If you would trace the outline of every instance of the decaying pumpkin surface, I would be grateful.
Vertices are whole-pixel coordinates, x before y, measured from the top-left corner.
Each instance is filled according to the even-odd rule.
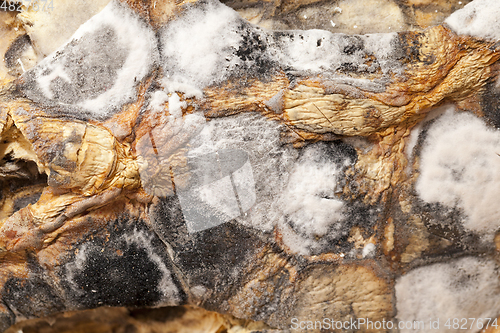
[[[0,173],[2,185],[0,220],[0,327],[4,330],[21,319],[104,306],[141,307],[192,305],[263,324],[259,326],[284,330],[393,331],[453,331],[453,318],[496,318],[500,313],[497,255],[499,222],[500,142],[497,81],[500,32],[496,19],[500,6],[493,1],[476,0],[450,16],[444,24],[417,31],[362,35],[349,35],[319,30],[267,31],[248,22],[231,9],[215,1],[112,1],[53,52],[43,33],[25,32],[22,22],[36,26],[37,15],[12,16],[8,24],[19,27],[7,31],[0,97]],[[355,323],[338,328],[332,321]],[[470,332],[484,328],[469,322]],[[407,322],[423,326],[409,328]]]

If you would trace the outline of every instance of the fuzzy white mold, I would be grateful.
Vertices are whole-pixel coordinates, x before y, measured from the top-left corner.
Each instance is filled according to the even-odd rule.
[[[497,19],[500,15],[500,3],[496,0],[475,0],[468,4],[463,8],[455,12],[446,19],[445,23],[455,32],[460,35],[468,35],[476,37],[484,38],[496,41],[500,39],[500,20]]]
[[[416,186],[417,192],[421,199],[429,203],[439,203],[450,208],[460,208],[466,216],[462,225],[469,230],[485,234],[495,232],[500,226],[500,207],[497,202],[500,194],[500,131],[489,128],[483,121],[468,113],[457,113],[451,107],[446,113],[436,120],[429,129],[421,155],[420,166],[420,174]]]
[[[496,318],[500,310],[500,282],[498,278],[498,269],[493,261],[471,257],[467,257],[447,263],[440,263],[418,268],[397,279],[395,288],[396,296],[397,318],[405,324],[410,321],[414,326],[410,329],[402,329],[401,332],[476,332],[481,330],[476,326],[470,327],[472,323],[470,319],[466,329],[456,329],[445,326],[448,319],[458,318],[483,318]],[[431,326],[431,321],[435,322],[439,319],[439,325]],[[419,324],[417,330],[416,327],[415,322]],[[488,321],[483,319],[484,324]]]
[[[238,58],[233,55],[242,38],[238,31],[238,26],[242,21],[241,17],[232,9],[215,1],[192,7],[174,21],[168,24],[163,30],[160,37],[162,62],[165,72],[166,85],[171,87],[167,90],[177,89],[181,92],[187,91],[197,95],[196,90],[225,79],[239,62]]]

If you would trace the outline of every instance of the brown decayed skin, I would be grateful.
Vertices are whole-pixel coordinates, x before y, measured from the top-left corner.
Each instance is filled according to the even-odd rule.
[[[238,83],[230,82],[222,86],[208,88],[204,92],[208,100],[202,105],[207,117],[219,117],[247,111],[258,111],[270,118],[282,122],[294,132],[299,147],[301,142],[331,139],[331,135],[367,137],[376,146],[371,152],[365,153],[358,151],[359,159],[353,171],[360,185],[358,196],[363,196],[366,203],[376,203],[382,193],[385,199],[390,193],[389,186],[401,183],[405,177],[403,170],[407,162],[403,152],[404,139],[431,108],[445,101],[461,102],[476,94],[484,85],[491,75],[490,66],[500,58],[500,52],[496,52],[494,45],[468,37],[459,37],[443,26],[437,26],[420,33],[412,32],[399,34],[399,39],[406,43],[406,70],[403,77],[395,77],[383,93],[366,92],[354,87],[350,89],[337,87],[332,94],[331,84],[321,77],[303,79],[292,86],[284,74],[277,74],[270,82],[251,81],[238,87]],[[270,110],[265,103],[278,94],[282,94],[282,111]]]
[[[201,332],[208,333],[218,333],[237,330],[238,333],[250,333],[271,329],[262,322],[255,322],[234,317],[192,306],[180,306],[178,307],[167,307],[152,309],[151,313],[143,309],[130,309],[123,307],[103,307],[96,309],[65,312],[41,319],[29,319],[13,325],[7,332],[47,332],[47,331],[60,333],[77,332],[107,333],[127,331],[131,332],[152,333],[162,332],[175,333]],[[155,320],[149,320],[152,312]]]
[[[340,266],[328,264],[307,268],[300,273],[300,277],[295,286],[294,296],[297,300],[294,305],[294,309],[291,317],[304,321],[308,320],[313,322],[325,318],[331,318],[337,321],[348,321],[352,319],[365,318],[375,321],[390,320],[394,315],[395,311],[393,303],[392,286],[389,277],[384,276],[373,262],[368,259],[357,264],[345,264]],[[378,332],[383,331],[372,328],[362,327],[358,331],[367,332]],[[321,332],[318,329],[311,332]]]
[[[423,119],[427,110],[446,99],[460,101],[481,89],[490,74],[489,66],[499,58],[492,45],[474,39],[457,36],[441,25],[420,33],[400,33],[400,40],[407,43],[407,68],[403,78],[395,78],[383,93],[374,93],[351,87],[333,86],[322,77],[301,79],[292,85],[284,73],[279,73],[266,83],[252,78],[245,81],[229,82],[218,87],[207,88],[204,92],[205,97],[198,106],[208,118],[227,116],[237,113],[258,111],[273,120],[284,123],[289,130],[289,138],[298,146],[314,141],[335,139],[339,136],[365,136],[375,145],[368,153],[358,151],[358,160],[351,173],[359,184],[357,195],[346,187],[343,194],[349,197],[362,195],[364,202],[373,204],[380,199],[386,200],[395,186],[406,180],[403,170],[407,163],[404,153],[404,138],[408,136],[412,127]],[[178,166],[188,182],[189,175],[181,149],[193,134],[186,130],[180,131],[168,121],[168,102],[164,112],[146,112],[139,124],[134,122],[144,104],[146,92],[155,75],[139,85],[137,100],[123,108],[122,112],[108,121],[87,123],[48,118],[41,109],[34,109],[25,100],[12,101],[2,107],[3,118],[11,118],[15,126],[32,145],[32,150],[26,149],[25,157],[34,161],[49,177],[49,186],[38,203],[24,209],[30,209],[38,226],[46,219],[54,219],[67,208],[73,216],[91,208],[93,200],[88,199],[84,204],[82,199],[102,194],[110,200],[120,194],[112,188],[135,190],[141,186],[140,170],[151,179],[165,178],[158,187],[151,189],[147,194],[166,195],[173,193],[172,167]],[[190,107],[182,112],[186,115],[197,107],[197,100],[187,100]],[[57,145],[62,152],[56,156],[46,146]],[[267,102],[277,97],[278,104],[271,105]],[[160,155],[156,147],[162,147]]]
[[[38,202],[10,215],[0,226],[0,244],[4,250],[0,255],[0,286],[11,276],[26,277],[28,273],[24,249],[36,249],[40,264],[54,268],[63,256],[70,252],[75,242],[104,232],[108,221],[117,219],[116,212],[128,211],[135,216],[144,216],[143,202],[151,201],[153,195],[170,196],[183,182],[172,182],[173,167],[186,176],[185,183],[190,180],[183,148],[193,132],[178,132],[166,119],[169,115],[167,102],[163,112],[147,112],[135,123],[145,101],[145,95],[153,77],[139,84],[137,101],[125,106],[121,113],[107,121],[87,123],[49,118],[40,110],[29,105],[29,101],[11,101],[0,107],[0,129],[5,137],[12,138],[6,146],[21,158],[35,161],[40,171],[49,174],[49,186],[45,188]],[[334,139],[345,136],[361,136],[373,143],[374,148],[367,152],[358,149],[358,162],[348,173],[359,186],[355,192],[346,185],[343,195],[349,198],[361,198],[369,204],[388,200],[389,196],[410,181],[404,170],[408,162],[404,150],[411,129],[424,118],[429,109],[447,100],[463,104],[479,91],[491,75],[490,67],[499,57],[489,43],[455,35],[441,25],[421,33],[400,33],[400,38],[409,42],[408,50],[418,50],[407,57],[405,78],[395,78],[382,94],[363,91],[358,88],[337,86],[333,89],[328,81],[320,76],[303,78],[292,85],[284,73],[278,73],[268,82],[249,79],[244,82],[227,82],[217,87],[206,88],[203,101],[187,100],[189,107],[182,112],[184,116],[198,108],[205,112],[206,118],[224,117],[243,112],[260,112],[271,120],[283,123],[289,130],[283,140],[298,147],[309,142]],[[237,316],[249,318],[256,314],[265,293],[274,295],[278,282],[287,281],[287,285],[280,290],[282,300],[295,298],[293,315],[300,317],[302,309],[307,309],[307,317],[312,312],[321,313],[322,318],[349,319],[351,315],[378,320],[392,318],[394,314],[391,283],[369,259],[357,264],[346,263],[340,254],[328,253],[307,257],[308,261],[319,265],[301,272],[291,261],[276,229],[276,239],[286,252],[278,254],[268,249],[256,258],[246,274],[248,278],[234,296],[227,301],[231,313]],[[407,263],[419,256],[428,246],[422,221],[415,218],[408,222],[418,227],[398,255],[397,260]],[[173,14],[171,1],[151,8],[140,2],[124,1],[157,27]],[[396,256],[395,224],[390,220],[380,230],[385,256]],[[358,229],[351,232],[352,242],[362,245],[374,240],[374,235],[361,240]],[[62,155],[57,161],[47,147],[60,143]],[[282,93],[281,107],[275,110],[266,102]],[[147,178],[157,180],[158,187],[151,186],[139,175],[145,171]],[[21,106],[27,113],[15,112]],[[91,210],[92,220],[84,215]]]
[[[288,258],[282,254],[276,253],[269,247],[265,247],[262,251],[253,258],[252,263],[245,273],[249,280],[243,282],[237,293],[228,300],[231,315],[241,318],[253,318],[258,312],[260,307],[269,302],[275,302],[277,297],[281,303],[293,297],[293,290],[299,277],[296,265],[291,264]],[[274,314],[268,322],[275,321],[274,325],[280,326],[278,318],[284,314]],[[279,288],[281,294],[274,294]]]
[[[118,141],[122,142],[132,143],[135,137],[134,128],[140,116],[139,116],[141,109],[144,105],[147,91],[154,79],[155,75],[153,75],[144,82],[140,83],[137,89],[137,100],[134,102],[123,107],[121,112],[116,114],[103,122],[93,121],[94,124],[103,126],[109,130]]]
[[[10,104],[4,107],[16,112],[9,112],[9,116],[13,119],[11,126],[23,134],[30,141],[30,147],[25,149],[31,152],[22,157],[33,160],[39,166],[39,170],[47,174],[49,186],[45,188],[39,200],[34,204],[23,208],[6,221],[0,229],[4,234],[16,232],[16,238],[2,240],[2,245],[7,249],[18,251],[28,247],[41,248],[45,233],[49,233],[63,225],[65,220],[91,209],[95,209],[114,199],[123,190],[132,190],[141,186],[136,163],[130,152],[130,144],[118,142],[112,134],[102,126],[82,123],[77,121],[68,121],[43,117],[29,116],[37,113],[23,102]],[[17,227],[12,219],[24,211],[33,231],[27,230],[26,226]],[[51,150],[43,149],[52,145],[57,148]],[[26,109],[31,112],[21,111]]]
[[[166,23],[182,13],[183,9],[183,5],[196,2],[198,0],[178,0],[156,1],[148,1],[126,0],[119,0],[131,8],[156,29],[158,29],[165,25]]]

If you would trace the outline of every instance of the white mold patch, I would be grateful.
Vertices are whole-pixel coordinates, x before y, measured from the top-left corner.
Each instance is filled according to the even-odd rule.
[[[165,71],[165,79],[171,87],[167,90],[177,89],[182,93],[184,88],[190,91],[203,88],[211,84],[219,82],[225,79],[240,61],[234,54],[242,38],[237,28],[243,21],[235,11],[224,5],[214,1],[196,5],[190,8],[183,14],[164,28],[160,35],[162,64]]]
[[[182,108],[186,108],[188,104],[184,101],[181,102],[178,94],[176,93],[172,93],[168,100],[169,106],[168,110],[169,110],[170,115],[175,119],[183,117],[182,116]]]
[[[240,223],[267,232],[271,231],[281,213],[277,199],[286,186],[289,175],[298,154],[297,150],[288,145],[281,145],[280,140],[280,134],[283,129],[279,123],[267,119],[259,114],[250,114],[246,113],[224,118],[218,118],[206,123],[204,128],[189,144],[190,150],[187,156],[194,157],[227,149],[237,149],[247,152],[254,181],[255,196],[255,203],[252,208],[236,219]]]
[[[480,119],[468,113],[457,113],[450,109],[439,118],[429,128],[421,154],[420,163],[420,175],[416,184],[416,190],[420,198],[427,203],[438,203],[450,208],[457,208],[463,211],[467,217],[463,220],[464,229],[484,234],[493,234],[500,226],[500,206],[498,202],[500,195],[500,144],[500,132],[490,128]]]
[[[334,34],[324,30],[308,30],[306,31],[294,31],[276,32],[273,36],[273,53],[277,62],[293,71],[304,72],[315,74],[322,74],[326,77],[342,83],[350,84],[371,91],[383,91],[385,79],[372,80],[354,79],[343,73],[356,72],[362,72],[375,73],[380,71],[384,75],[401,72],[401,65],[396,60],[397,35],[393,33],[364,35],[356,35]],[[369,63],[365,60],[371,55],[377,59]]]
[[[343,34],[333,34],[324,30],[290,31],[266,32],[241,19],[235,11],[219,3],[210,1],[189,6],[185,13],[167,25],[160,33],[161,49],[161,63],[164,69],[166,90],[200,94],[201,89],[226,79],[232,74],[237,74],[241,71],[255,75],[269,75],[281,67],[292,74],[324,74],[326,78],[335,82],[347,84],[371,91],[383,91],[391,73],[399,73],[402,65],[397,60],[397,35],[393,33],[361,36],[351,36]],[[348,72],[358,73],[363,72],[380,74],[378,80],[364,80],[351,77]],[[375,61],[365,61],[371,56],[375,56]]]
[[[29,98],[36,101],[51,105],[66,107],[65,112],[74,113],[81,112],[89,114],[94,118],[100,119],[108,117],[113,111],[119,111],[122,105],[135,99],[137,84],[147,76],[158,59],[157,42],[153,30],[136,14],[130,8],[113,0],[107,7],[80,27],[68,42],[42,61],[35,67],[24,75],[26,84],[23,88]]]
[[[162,90],[158,90],[151,94],[152,95],[149,101],[149,105],[150,109],[154,112],[161,112],[165,109],[165,105],[169,98],[168,94],[164,91]]]
[[[327,163],[318,165],[313,162],[308,162],[308,157],[305,156],[301,163],[296,166],[289,179],[289,184],[283,198],[284,204],[283,212],[293,223],[298,232],[311,236],[324,236],[328,231],[331,225],[343,219],[343,202],[335,197],[335,193],[337,189],[337,184],[340,172],[341,171],[335,163]]]
[[[498,19],[500,16],[500,3],[496,0],[474,0],[448,17],[445,22],[454,32],[460,35],[466,35],[493,40],[495,41],[500,39],[500,20]]]
[[[363,248],[362,253],[362,257],[365,258],[373,258],[375,254],[376,248],[375,244],[371,243],[367,243]]]
[[[466,329],[453,329],[453,321],[450,328],[445,326],[447,320],[455,318],[496,318],[500,311],[500,282],[498,274],[498,269],[493,261],[471,257],[466,257],[452,262],[435,264],[415,269],[397,279],[395,288],[396,296],[397,319],[403,322],[423,322],[418,329],[402,329],[401,332],[476,332],[481,331],[476,327],[470,328],[473,320],[469,321]],[[439,320],[439,326],[430,327],[430,319],[434,322]]]
[[[353,159],[345,155],[341,148],[320,144],[307,147],[297,162],[288,179],[288,185],[279,200],[278,226],[286,246],[293,252],[308,255],[326,245],[329,241],[337,240],[348,233],[353,222],[350,217],[348,208],[344,201],[337,197],[337,193],[341,193],[344,185],[344,172],[346,167],[353,163]]]

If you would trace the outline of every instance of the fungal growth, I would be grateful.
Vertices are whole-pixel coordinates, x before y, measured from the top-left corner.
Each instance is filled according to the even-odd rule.
[[[448,299],[463,304],[473,296],[488,299],[482,308],[467,305],[456,307],[462,317],[500,314],[499,304],[487,293],[474,293],[484,287],[497,289],[495,253],[499,213],[498,205],[500,137],[495,127],[499,51],[498,32],[482,29],[495,20],[500,7],[495,1],[475,0],[441,24],[424,30],[363,35],[349,35],[321,30],[268,31],[250,23],[232,9],[216,1],[156,1],[112,0],[104,9],[80,26],[69,40],[24,73],[3,75],[0,96],[0,205],[0,328],[5,329],[20,318],[106,305],[134,307],[191,304],[265,323],[272,327],[287,328],[291,318],[322,316],[346,320],[363,317],[390,320],[418,320],[434,313],[443,319],[450,314],[437,308],[430,313],[411,309],[425,306],[435,296],[422,277],[431,275]],[[27,34],[14,40],[4,58],[7,66],[37,45]],[[38,297],[48,302],[20,303],[19,299],[31,293],[35,285],[42,285]],[[408,297],[411,290],[430,297]],[[467,282],[454,281],[460,273]]]

